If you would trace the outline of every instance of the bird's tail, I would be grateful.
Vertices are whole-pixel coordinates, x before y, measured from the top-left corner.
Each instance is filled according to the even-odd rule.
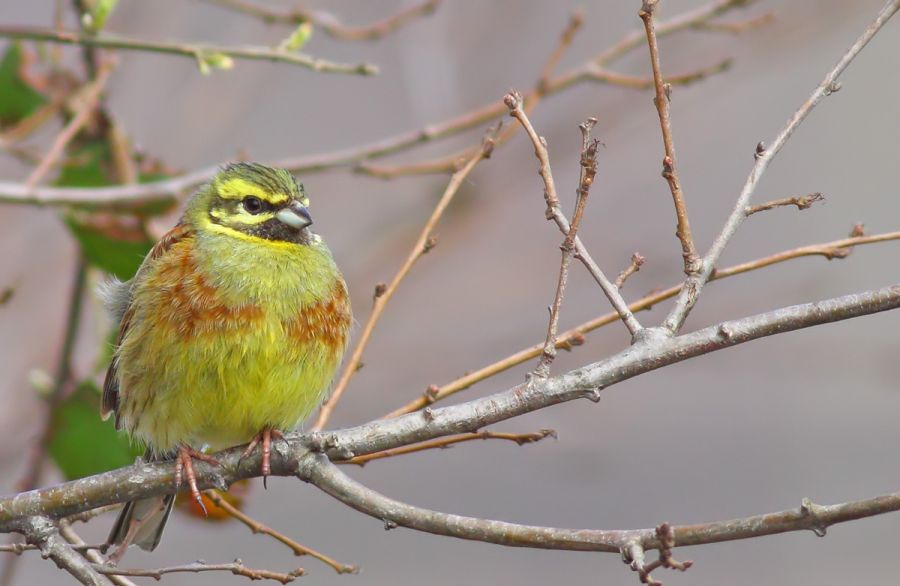
[[[116,551],[109,557],[111,561],[116,562],[121,558],[128,546],[134,544],[147,551],[153,551],[159,543],[165,526],[174,505],[175,495],[165,495],[141,500],[128,502],[120,513],[110,532],[107,543],[112,546],[116,546]],[[148,450],[144,457],[145,461],[159,461],[169,459],[168,455],[154,455]]]

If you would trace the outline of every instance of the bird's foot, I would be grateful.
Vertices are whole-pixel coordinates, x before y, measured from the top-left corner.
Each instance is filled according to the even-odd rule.
[[[186,477],[192,498],[193,498],[205,515],[208,515],[197,485],[196,477],[193,466],[193,458],[215,466],[220,466],[220,462],[213,457],[187,446],[180,446],[176,455],[175,482],[176,488],[180,488],[183,480]]]
[[[270,459],[271,451],[271,444],[273,440],[284,440],[284,436],[282,432],[278,430],[270,428],[265,428],[254,436],[246,448],[242,453],[240,459],[247,457],[254,449],[257,445],[261,445],[262,453],[261,473],[263,477],[264,487],[266,486],[267,478],[271,471]]]

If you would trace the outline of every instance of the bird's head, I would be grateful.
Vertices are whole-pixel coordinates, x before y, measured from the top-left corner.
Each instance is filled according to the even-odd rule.
[[[247,240],[261,240],[302,244],[309,244],[317,238],[308,227],[313,223],[308,210],[309,202],[302,186],[287,170],[268,167],[257,163],[234,163],[225,167],[202,189],[189,202],[186,217],[193,224],[207,230]]]

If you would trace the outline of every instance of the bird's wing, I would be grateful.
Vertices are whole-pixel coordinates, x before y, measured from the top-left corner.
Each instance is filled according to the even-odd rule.
[[[191,227],[183,223],[179,223],[168,232],[157,242],[146,256],[133,279],[125,283],[115,282],[106,288],[105,296],[107,305],[114,318],[119,320],[119,330],[115,345],[117,351],[127,331],[134,313],[132,293],[133,285],[141,279],[147,268],[154,261],[165,254],[172,246],[192,233]],[[117,370],[117,358],[114,354],[104,380],[101,405],[101,417],[105,420],[118,411],[119,393]]]

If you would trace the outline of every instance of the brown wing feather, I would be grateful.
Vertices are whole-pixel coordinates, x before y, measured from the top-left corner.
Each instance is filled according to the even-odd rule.
[[[173,245],[191,234],[193,230],[185,224],[179,223],[163,236],[152,248],[143,261],[133,280],[139,279],[146,268],[151,262],[166,253]],[[117,371],[117,359],[114,354],[104,380],[101,404],[101,416],[104,420],[114,413],[118,414],[119,394]],[[119,330],[115,344],[117,350],[128,328],[134,312],[132,300],[129,300],[129,304],[121,319]],[[116,425],[118,429],[119,422],[117,416]]]

